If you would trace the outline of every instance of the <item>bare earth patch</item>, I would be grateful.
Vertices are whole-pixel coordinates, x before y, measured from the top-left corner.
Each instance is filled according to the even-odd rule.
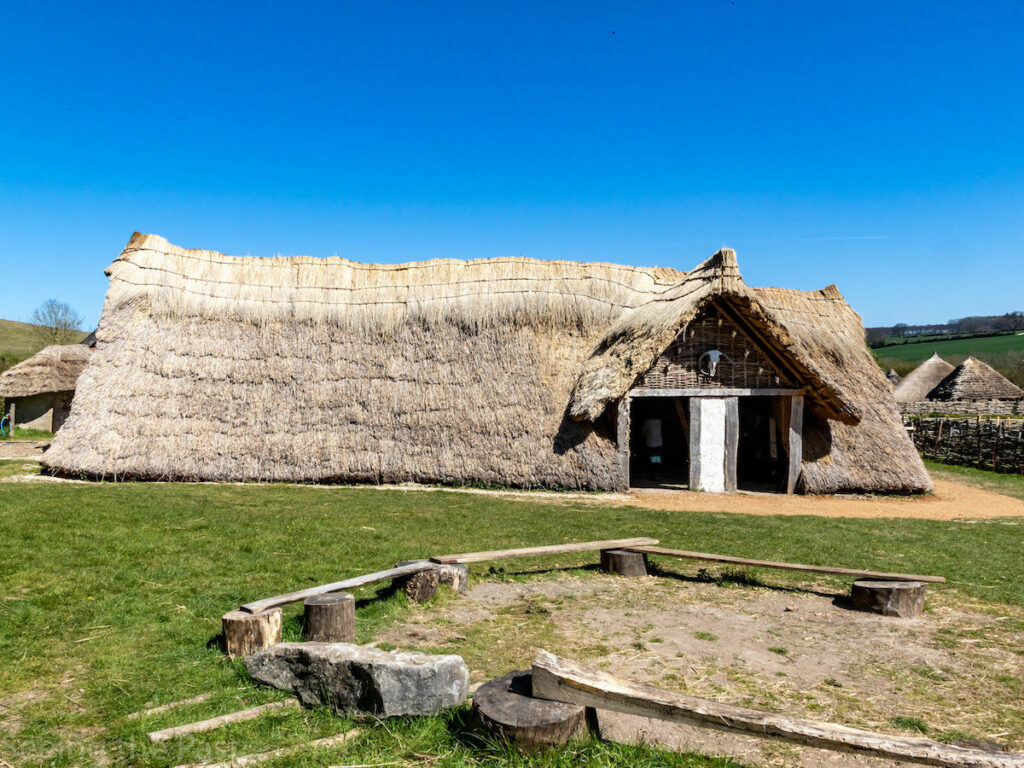
[[[678,574],[632,579],[595,574],[535,576],[528,581],[478,582],[467,596],[418,609],[410,621],[389,631],[382,639],[401,648],[461,653],[478,683],[516,669],[528,668],[538,647],[595,664],[612,674],[719,701],[893,733],[912,733],[921,726],[934,738],[972,737],[993,739],[1020,748],[1024,745],[1024,680],[1024,610],[983,604],[950,589],[929,589],[927,615],[917,619],[895,619],[848,610],[843,598],[811,583],[802,588],[740,585]],[[620,741],[640,741],[733,757],[747,764],[804,765],[888,765],[892,763],[609,713],[601,718],[602,735]]]
[[[830,496],[765,494],[759,493],[711,494],[678,490],[647,489],[632,491],[625,504],[644,508],[672,511],[723,512],[764,515],[810,515],[826,517],[887,518],[914,518],[938,520],[971,519],[1024,516],[1024,501],[964,484],[933,478],[935,489],[933,494],[917,496],[874,496],[838,495]]]

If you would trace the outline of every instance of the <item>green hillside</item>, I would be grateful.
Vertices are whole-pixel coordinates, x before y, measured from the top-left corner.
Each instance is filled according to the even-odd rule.
[[[918,342],[881,347],[874,350],[878,358],[889,358],[911,362],[921,362],[937,352],[943,358],[954,356],[965,357],[971,355],[978,357],[1016,353],[1024,354],[1024,335],[1008,334],[1005,335],[958,339],[942,341],[934,339]]]
[[[44,345],[39,336],[38,326],[16,321],[0,319],[0,357],[20,361],[29,357],[42,349]],[[87,334],[83,331],[77,340],[84,339]]]

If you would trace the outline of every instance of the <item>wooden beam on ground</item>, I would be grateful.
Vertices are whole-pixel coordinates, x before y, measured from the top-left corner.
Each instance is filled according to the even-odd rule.
[[[702,560],[756,567],[837,575],[892,581],[919,581],[929,583],[946,583],[946,578],[939,576],[929,576],[879,572],[864,570],[769,561],[698,552],[671,549],[655,546],[642,545],[622,547],[622,548],[634,551],[683,559]]]
[[[147,736],[151,742],[157,743],[178,737],[213,730],[228,724],[256,719],[268,711],[297,706],[299,702],[296,698],[274,702],[208,719],[148,733]]]
[[[921,737],[896,736],[735,706],[664,690],[653,686],[629,682],[541,650],[537,654],[532,671],[532,694],[539,698],[727,731],[774,738],[811,747],[910,761],[949,768],[1024,768],[1024,753],[992,753],[945,744]]]
[[[147,717],[165,712],[171,709],[204,702],[212,696],[211,692],[207,692],[190,698],[177,701],[147,709],[126,715],[124,719],[131,720]]]
[[[637,538],[585,542],[493,551],[467,553],[434,557],[430,558],[432,562],[440,564],[452,564],[478,562],[531,556],[603,550],[657,544],[657,539],[643,537]]]
[[[243,768],[273,759],[303,749],[336,746],[345,742],[360,734],[360,728],[355,728],[341,734],[260,753],[245,755],[232,758],[226,761],[206,761],[179,765],[174,768]]]
[[[423,561],[416,562],[382,571],[368,574],[329,584],[318,586],[259,600],[242,605],[241,610],[251,613],[259,613],[267,609],[305,600],[310,597],[333,592],[347,591],[360,587],[417,573],[435,567],[432,563]]]

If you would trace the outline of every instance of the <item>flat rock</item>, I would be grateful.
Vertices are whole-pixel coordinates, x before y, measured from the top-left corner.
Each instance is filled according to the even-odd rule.
[[[328,705],[338,714],[367,715],[377,717],[389,717],[403,715],[431,715],[463,703],[468,695],[468,670],[462,658],[456,655],[432,655],[409,652],[388,651],[345,643],[280,643],[250,657],[245,662],[251,677],[276,688],[294,692],[305,706]]]

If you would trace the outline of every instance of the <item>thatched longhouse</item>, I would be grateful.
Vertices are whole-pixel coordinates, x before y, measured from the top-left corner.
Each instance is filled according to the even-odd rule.
[[[958,366],[931,390],[927,396],[927,400],[942,401],[1013,400],[1024,398],[1024,391],[986,363],[972,356]]]
[[[7,412],[13,424],[23,428],[57,432],[66,420],[72,401],[77,380],[89,360],[90,348],[83,344],[48,346],[35,355],[14,366],[0,375],[0,398],[5,401]]]
[[[93,357],[81,378],[71,416],[43,461],[52,472],[99,477],[207,480],[481,483],[530,488],[623,489],[636,482],[677,483],[713,491],[746,487],[823,493],[843,491],[917,492],[931,489],[929,478],[903,428],[888,384],[866,349],[861,320],[833,286],[812,292],[746,286],[731,250],[722,250],[692,271],[513,258],[369,266],[337,258],[233,258],[219,253],[178,248],[155,236],[136,234],[113,266]]]
[[[954,371],[954,366],[940,357],[936,352],[933,355],[919,365],[905,377],[895,387],[894,394],[896,401],[900,403],[911,403],[925,400],[930,392],[947,376]]]

